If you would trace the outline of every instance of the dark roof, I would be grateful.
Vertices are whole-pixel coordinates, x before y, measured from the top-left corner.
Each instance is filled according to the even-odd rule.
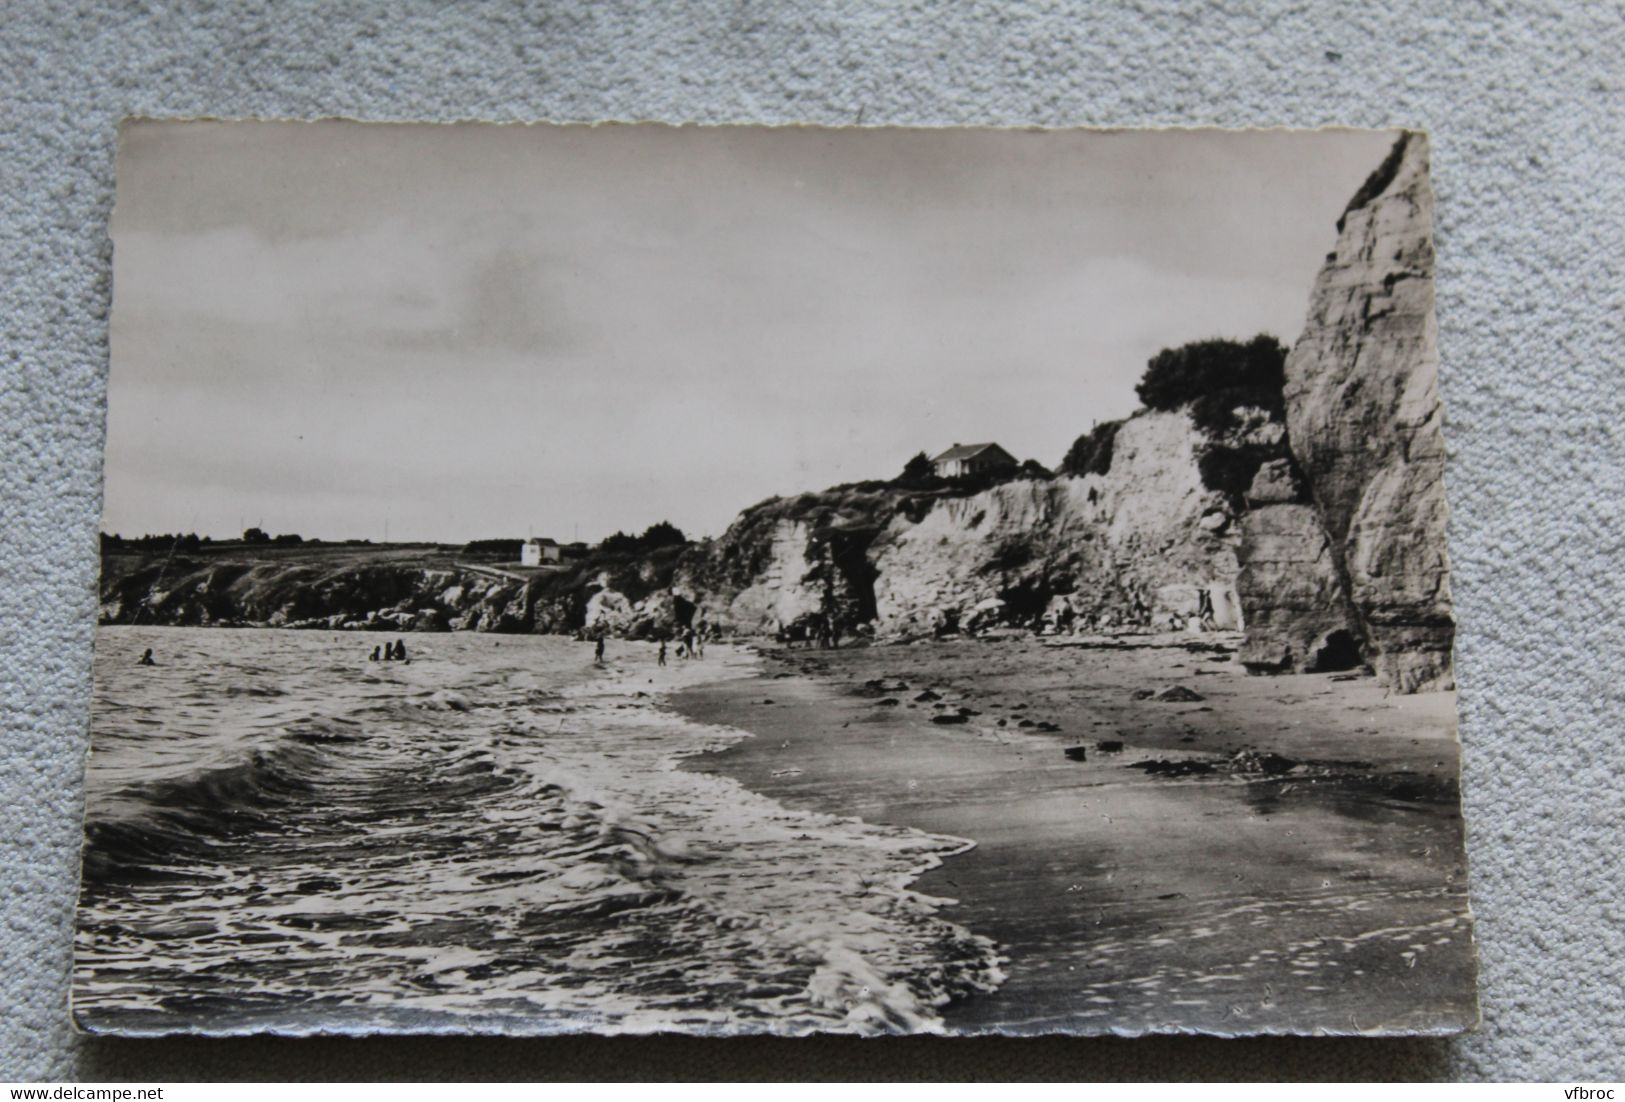
[[[956,444],[932,460],[933,463],[972,458],[991,449],[995,450],[1013,461],[1014,457],[1004,449],[996,443],[989,442],[980,444],[962,445]]]
[[[558,546],[557,542],[551,538],[539,537],[532,537],[525,542],[536,544],[543,546]]]

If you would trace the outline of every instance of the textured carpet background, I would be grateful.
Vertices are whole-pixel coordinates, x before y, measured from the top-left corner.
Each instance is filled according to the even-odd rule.
[[[0,710],[0,1078],[880,1077],[1625,1078],[1625,876],[1621,865],[1625,616],[1625,364],[1620,333],[1625,312],[1625,13],[1618,3],[1146,3],[1114,10],[1069,3],[790,3],[482,5],[51,3],[10,0],[0,11],[0,441]],[[1448,424],[1468,828],[1482,959],[1483,1031],[1455,1042],[1265,1040],[1037,1041],[390,1040],[105,1042],[73,1038],[64,1013],[81,802],[101,471],[115,125],[125,114],[423,119],[634,119],[840,123],[1110,125],[1418,125],[1432,131],[1438,218],[1438,303]]]

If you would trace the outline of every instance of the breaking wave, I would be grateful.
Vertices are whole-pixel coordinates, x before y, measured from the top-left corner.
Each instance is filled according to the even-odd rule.
[[[437,636],[422,643],[413,664],[368,664],[356,637],[274,631],[113,628],[100,633],[74,1005],[83,1026],[140,1032],[357,1031],[378,1028],[503,1031],[936,1031],[943,1004],[1002,981],[992,943],[936,916],[941,902],[910,890],[913,879],[969,842],[785,808],[720,777],[677,769],[679,759],[748,736],[660,711],[655,693],[697,680],[752,672],[749,656],[717,650],[713,659],[657,671],[641,652],[594,676],[570,643],[544,637]],[[137,668],[126,659],[151,645],[164,657],[161,667]]]

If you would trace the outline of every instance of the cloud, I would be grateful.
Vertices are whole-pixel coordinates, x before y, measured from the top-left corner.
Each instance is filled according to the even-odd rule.
[[[1212,335],[1295,334],[1338,210],[1388,145],[1378,134],[1074,134],[635,128],[364,127],[358,124],[174,124],[127,131],[120,161],[107,488],[108,522],[129,531],[196,525],[227,532],[242,514],[309,535],[350,536],[361,518],[390,513],[396,536],[443,538],[579,528],[589,538],[663,518],[713,533],[749,502],[836,481],[890,475],[911,453],[963,438],[993,439],[1050,464],[1095,420],[1127,413],[1143,362],[1160,347]]]

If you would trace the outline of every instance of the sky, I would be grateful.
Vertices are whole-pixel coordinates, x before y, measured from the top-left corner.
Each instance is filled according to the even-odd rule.
[[[250,525],[312,537],[447,541],[532,535],[587,540],[669,519],[692,536],[718,535],[741,509],[767,497],[896,474],[912,454],[987,440],[1052,467],[1091,424],[1133,412],[1135,382],[1158,349],[1208,337],[1298,336],[1312,284],[1348,199],[1393,143],[1394,132],[941,130],[143,121],[124,126],[118,162],[104,530],[130,535],[182,531],[228,538]]]

